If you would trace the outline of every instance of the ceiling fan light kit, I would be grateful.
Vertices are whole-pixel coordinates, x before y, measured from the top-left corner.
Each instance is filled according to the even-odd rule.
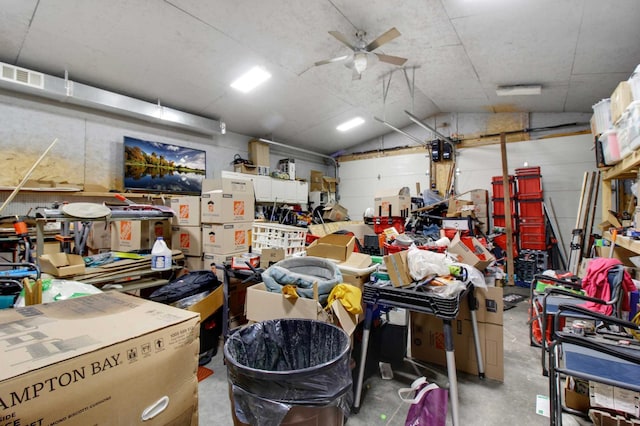
[[[346,66],[355,70],[354,79],[358,79],[363,72],[379,61],[399,66],[403,66],[407,59],[400,57],[373,52],[377,48],[401,35],[399,31],[394,27],[389,30],[369,43],[365,41],[366,32],[362,30],[357,30],[355,34],[356,38],[356,42],[352,43],[348,38],[338,31],[328,31],[332,36],[352,50],[352,54],[333,58],[315,62],[315,66],[323,65],[336,62],[347,61]]]
[[[361,53],[356,53],[354,56],[354,66],[357,72],[360,74],[366,69],[367,65],[367,57],[366,53],[359,52]]]

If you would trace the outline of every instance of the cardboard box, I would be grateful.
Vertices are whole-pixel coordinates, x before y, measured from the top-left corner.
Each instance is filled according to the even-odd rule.
[[[353,251],[355,244],[355,237],[350,235],[330,234],[313,241],[307,248],[307,255],[311,256],[334,259],[341,261],[347,260]]]
[[[190,311],[200,313],[200,320],[202,321],[208,318],[223,306],[224,290],[223,285],[220,285],[206,297],[192,305],[186,308]]]
[[[614,413],[610,413],[604,410],[592,409],[589,410],[588,416],[595,426],[636,426],[640,425],[640,419],[631,418],[627,418],[622,415],[619,415]]]
[[[258,166],[256,165],[242,163],[238,164],[234,164],[234,172],[255,175],[259,174],[258,173]]]
[[[342,221],[347,220],[348,216],[348,210],[339,204],[338,203],[334,203],[329,205],[324,208],[323,219],[333,221]]]
[[[174,249],[181,250],[185,255],[192,256],[200,256],[203,254],[202,245],[202,228],[199,226],[174,226],[172,229],[172,238],[171,247]]]
[[[470,191],[470,199],[472,203],[478,207],[486,207],[488,204],[488,191],[484,189],[475,189]]]
[[[384,260],[387,271],[394,287],[403,287],[411,284],[414,281],[410,275],[407,260],[407,251],[404,250],[397,253],[384,256]]]
[[[41,271],[58,277],[66,277],[83,274],[85,273],[85,263],[82,256],[73,254],[61,253],[56,253],[54,254],[44,254],[40,256],[39,262]]]
[[[495,261],[495,257],[476,239],[474,237],[470,237],[469,244],[471,244],[473,248],[469,247],[461,241],[460,233],[457,233],[451,243],[448,249],[448,252],[457,255],[459,261],[475,267],[481,271]]]
[[[222,179],[206,180],[207,192],[203,190],[201,204],[201,219],[202,223],[216,223],[245,222],[254,220],[255,200],[253,182],[249,180],[242,179],[220,178]]]
[[[260,268],[265,269],[274,264],[285,258],[285,252],[283,248],[265,248],[261,250],[260,257]]]
[[[358,322],[357,316],[352,315],[347,312],[339,301],[335,301],[331,306],[333,317],[314,299],[303,298],[291,299],[283,296],[281,293],[269,292],[264,283],[258,283],[247,288],[246,295],[246,316],[247,320],[258,322],[260,321],[285,318],[297,318],[312,319],[326,322],[330,322],[341,327],[347,334],[351,335],[355,329]]]
[[[0,373],[0,394],[8,410],[3,410],[4,421],[12,425],[43,425],[80,426],[109,423],[118,424],[138,424],[146,410],[165,400],[167,407],[143,423],[150,425],[180,424],[198,426],[198,384],[196,375],[199,347],[199,319],[196,313],[149,301],[117,292],[106,292],[99,294],[47,304],[0,311],[0,326],[5,332],[2,348],[3,367]]]
[[[92,223],[86,243],[87,249],[99,250],[103,249],[108,251],[111,247],[111,232],[108,223],[100,222],[92,222]],[[59,243],[55,243],[58,249],[55,251],[58,252],[59,250]]]
[[[314,170],[310,170],[310,177],[309,190],[310,192],[315,191],[322,191],[324,190],[323,185],[323,172]]]
[[[446,366],[446,354],[444,348],[443,320],[432,315],[411,312],[411,356],[418,360],[439,365]],[[503,326],[487,323],[478,323],[478,329],[481,351],[483,359],[485,375],[487,378],[499,381],[504,381],[504,367]],[[456,369],[477,376],[478,372],[471,320],[455,319],[452,323]]]
[[[590,406],[589,395],[589,389],[587,384],[585,392],[580,392],[581,389],[571,389],[569,383],[570,385],[570,378],[566,377],[564,388],[564,405],[568,408],[580,411],[585,413],[589,411]]]
[[[329,317],[317,300],[305,298],[290,299],[283,296],[281,293],[269,292],[264,283],[258,283],[248,288],[246,294],[246,316],[248,320],[258,322],[266,320],[285,318],[301,318],[328,321]]]
[[[201,200],[199,196],[181,196],[177,197],[172,197],[170,201],[171,207],[177,215],[172,218],[172,226],[200,226],[200,218],[201,208],[200,204]]]
[[[475,288],[476,308],[476,318],[478,323],[489,323],[499,325],[503,325],[503,312],[504,308],[503,291],[503,287],[487,287],[487,289],[479,288]],[[471,320],[471,316],[468,302],[468,298],[465,297],[461,302],[457,319]]]
[[[252,227],[252,222],[244,223],[210,224],[203,224],[202,229],[202,245],[204,253],[228,254],[242,252],[247,252],[249,248],[250,237],[249,233]]]
[[[610,103],[611,117],[612,123],[616,123],[620,118],[626,109],[633,100],[633,96],[630,84],[626,81],[621,81],[613,92],[610,98]]]
[[[472,201],[454,199],[450,200],[448,204],[447,217],[459,217],[461,212],[465,206],[473,205]]]
[[[202,270],[204,269],[204,265],[203,256],[185,256],[184,259],[184,267],[189,271],[195,271]]]
[[[411,207],[411,197],[408,195],[399,195],[399,190],[395,189],[386,189],[377,191],[374,197],[374,215],[386,217],[391,216],[406,217]]]
[[[157,237],[162,236],[167,244],[171,245],[171,222],[168,220],[124,220],[111,222],[111,251],[126,251],[146,249],[151,249]]]
[[[260,141],[256,139],[253,139],[248,142],[248,155],[249,159],[254,165],[270,167],[270,155],[269,146],[267,143]]]
[[[636,392],[618,387],[596,382],[589,380],[589,398],[591,406],[608,408],[614,410],[628,413],[636,417],[640,417],[640,406],[637,404],[640,399],[640,392]]]
[[[327,192],[333,193],[337,192],[337,186],[339,182],[339,179],[327,176],[323,176],[322,181],[322,191]]]
[[[238,252],[234,253],[225,254],[221,253],[204,253],[203,258],[203,269],[210,269],[214,271],[219,281],[224,281],[224,270],[222,269],[224,264],[231,264],[233,256],[242,254],[244,252]]]

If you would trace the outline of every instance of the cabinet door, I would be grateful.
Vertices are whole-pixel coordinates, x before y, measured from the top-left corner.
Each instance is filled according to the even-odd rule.
[[[251,180],[253,181],[256,201],[261,202],[269,202],[273,201],[272,181],[273,179],[267,176],[253,176]]]
[[[278,202],[293,202],[295,197],[295,188],[291,186],[292,181],[279,179],[272,179],[272,200]]]
[[[309,195],[308,188],[308,184],[307,182],[299,181],[295,181],[296,185],[296,202],[300,204],[308,204],[308,199]]]

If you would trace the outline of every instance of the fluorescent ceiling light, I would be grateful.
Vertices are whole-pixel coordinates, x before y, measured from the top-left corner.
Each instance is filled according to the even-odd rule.
[[[270,78],[271,74],[261,67],[256,66],[231,83],[231,87],[240,91],[244,93],[247,93]]]
[[[344,123],[343,123],[336,127],[336,129],[343,132],[351,129],[364,123],[366,121],[362,118],[360,117],[356,117]]]
[[[513,85],[511,86],[498,86],[496,93],[499,96],[507,96],[530,95],[540,95],[542,87],[541,85]]]

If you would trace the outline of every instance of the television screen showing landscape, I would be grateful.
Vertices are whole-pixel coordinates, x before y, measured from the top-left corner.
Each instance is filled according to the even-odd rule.
[[[168,144],[142,140],[124,136],[124,184],[125,190],[188,194],[200,194],[206,169],[206,155],[205,151]]]

